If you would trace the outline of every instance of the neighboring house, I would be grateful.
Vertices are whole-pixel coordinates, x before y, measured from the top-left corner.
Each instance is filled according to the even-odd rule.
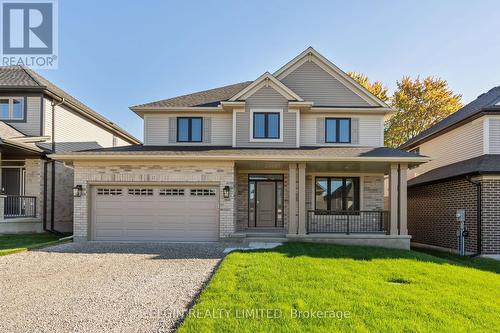
[[[262,237],[333,240],[344,243],[357,243],[410,248],[406,225],[406,168],[425,162],[427,158],[384,146],[384,116],[393,111],[313,49],[309,48],[273,74],[267,72],[255,80],[136,106],[130,108],[144,119],[144,145],[98,149],[81,152],[56,154],[52,157],[73,164],[76,185],[82,186],[81,196],[75,199],[74,234],[76,241],[93,240],[143,240],[188,241],[248,240]],[[391,211],[384,211],[383,175],[391,178]]]
[[[469,236],[466,241],[466,250],[471,253],[490,254],[500,254],[500,86],[492,89],[453,114],[402,145],[402,149],[419,153],[430,157],[432,161],[409,171],[408,192],[409,231],[412,235],[412,241],[433,246],[457,249],[457,231],[459,224],[456,217],[457,209],[466,209],[466,225],[469,231]]]
[[[94,148],[119,146],[141,143],[137,139],[57,87],[53,84],[30,69],[19,66],[0,67],[0,155],[1,176],[0,215],[0,233],[27,232],[39,232],[45,229],[63,232],[71,232],[73,224],[73,170],[62,163],[47,158],[48,153]]]

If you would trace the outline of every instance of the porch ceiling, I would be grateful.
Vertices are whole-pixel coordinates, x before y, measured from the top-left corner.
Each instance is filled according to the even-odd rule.
[[[21,147],[16,146],[3,143],[4,144],[0,144],[0,149],[1,157],[2,159],[15,158],[36,157],[40,157],[41,153],[29,149],[25,149]]]
[[[353,161],[349,161],[345,162],[341,161],[315,161],[315,162],[306,162],[306,172],[352,172],[375,173],[388,173],[391,162],[360,161],[359,162]],[[288,168],[289,162],[251,161],[236,161],[236,167],[240,170],[267,170],[271,171],[276,170],[287,170]]]

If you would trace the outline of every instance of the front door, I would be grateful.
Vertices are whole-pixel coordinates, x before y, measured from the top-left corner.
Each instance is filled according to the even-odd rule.
[[[275,227],[276,223],[276,186],[275,182],[266,182],[260,181],[256,183],[257,192],[256,199],[256,227]]]
[[[22,195],[22,168],[2,168],[2,194],[7,195]]]

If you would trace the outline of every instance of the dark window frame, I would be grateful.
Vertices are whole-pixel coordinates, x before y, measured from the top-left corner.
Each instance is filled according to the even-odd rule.
[[[280,112],[253,112],[253,130],[252,128],[253,134],[253,139],[254,139],[261,140],[259,139],[268,140],[277,140],[281,139],[281,116]],[[278,116],[278,120],[277,137],[269,137],[269,115],[276,115]],[[255,119],[256,115],[264,115],[264,136],[262,137],[257,137],[255,131],[256,127],[256,123]]]
[[[360,191],[361,184],[360,183],[360,177],[336,176],[316,176],[314,182],[314,188],[316,187],[316,183],[318,179],[327,179],[327,207],[326,211],[332,211],[331,206],[331,185],[333,179],[342,179],[342,183],[344,189],[342,193],[342,211],[359,211],[361,202]],[[353,202],[354,200],[353,210],[346,209],[347,205],[346,181],[346,180],[351,179],[354,185],[354,195]],[[318,210],[316,206],[317,204],[316,197],[316,193],[314,193],[314,209]],[[323,209],[319,211],[324,211]]]
[[[199,143],[203,142],[203,117],[177,117],[177,125],[176,138],[177,142],[182,143],[187,143],[192,142]],[[180,131],[179,130],[180,126],[179,125],[180,121],[184,119],[188,119],[188,139],[186,140],[180,140],[179,135]],[[200,130],[200,140],[193,140],[192,137],[192,123],[193,119],[199,119],[201,123]]]
[[[324,131],[325,143],[352,143],[352,119],[350,118],[344,118],[327,117],[325,120],[324,127]],[[340,131],[340,121],[342,120],[348,120],[349,124],[349,129],[348,131],[349,137],[348,141],[341,141],[340,138],[341,138]],[[336,131],[335,136],[335,140],[333,141],[328,141],[328,123],[329,119],[331,122],[331,120],[335,121]]]

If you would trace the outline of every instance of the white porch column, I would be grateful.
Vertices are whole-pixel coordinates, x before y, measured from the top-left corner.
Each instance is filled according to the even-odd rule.
[[[291,235],[297,234],[297,226],[298,228],[297,219],[297,183],[296,185],[297,177],[297,163],[289,163],[288,183],[289,213],[288,212],[289,218],[288,229],[287,233]]]
[[[306,211],[305,194],[306,188],[305,190],[306,175],[305,171],[306,171],[306,163],[299,163],[298,166],[298,234],[302,235],[306,235]]]
[[[399,180],[398,173],[398,164],[391,164],[389,174],[389,205],[390,221],[390,225],[389,229],[390,235],[398,235],[398,184]]]
[[[408,168],[407,164],[400,164],[399,173],[399,235],[408,235],[407,224],[407,174]]]

